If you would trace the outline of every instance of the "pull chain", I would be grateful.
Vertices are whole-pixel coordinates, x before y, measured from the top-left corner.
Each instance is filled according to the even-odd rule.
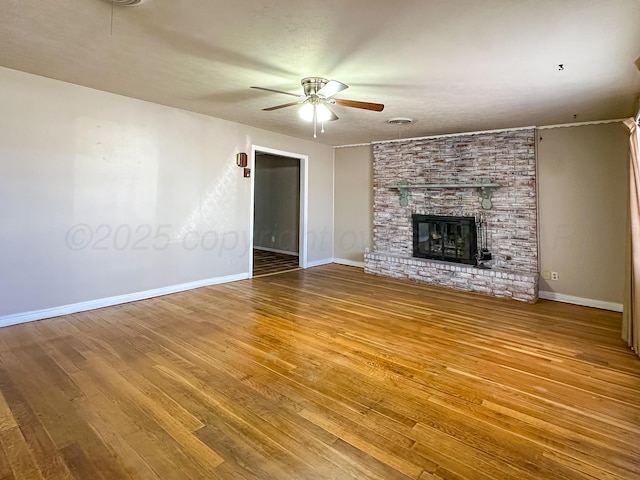
[[[314,138],[317,138],[317,110],[315,105],[314,104],[313,118],[314,134]]]

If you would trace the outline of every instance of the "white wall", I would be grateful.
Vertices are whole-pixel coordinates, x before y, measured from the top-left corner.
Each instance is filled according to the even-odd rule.
[[[235,154],[240,151],[251,153],[251,144],[309,155],[308,260],[312,264],[332,257],[333,151],[327,146],[176,109],[85,88],[0,67],[0,317],[208,279],[241,277],[249,271],[250,180],[242,177],[242,169],[235,166]]]

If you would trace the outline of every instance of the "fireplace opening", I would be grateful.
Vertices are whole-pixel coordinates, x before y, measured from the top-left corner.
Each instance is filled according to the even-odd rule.
[[[413,214],[413,257],[425,258],[460,263],[476,265],[477,241],[476,223],[474,217],[440,216],[431,215]]]

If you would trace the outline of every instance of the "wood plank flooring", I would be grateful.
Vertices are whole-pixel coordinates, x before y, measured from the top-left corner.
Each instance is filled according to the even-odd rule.
[[[68,316],[0,329],[0,479],[378,479],[481,479],[640,479],[640,361],[620,341],[620,314],[546,301],[531,305],[444,290],[402,281],[365,275],[359,268],[331,265],[222,285]]]
[[[271,252],[263,250],[255,249],[253,251],[253,278],[268,275],[290,271],[299,269],[299,259],[298,255],[292,255],[275,252]]]

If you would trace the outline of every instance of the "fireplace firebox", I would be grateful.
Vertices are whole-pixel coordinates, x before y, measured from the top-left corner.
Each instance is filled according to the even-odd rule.
[[[413,256],[416,257],[475,265],[477,262],[476,258],[477,250],[477,235],[475,217],[444,216],[413,214]]]

